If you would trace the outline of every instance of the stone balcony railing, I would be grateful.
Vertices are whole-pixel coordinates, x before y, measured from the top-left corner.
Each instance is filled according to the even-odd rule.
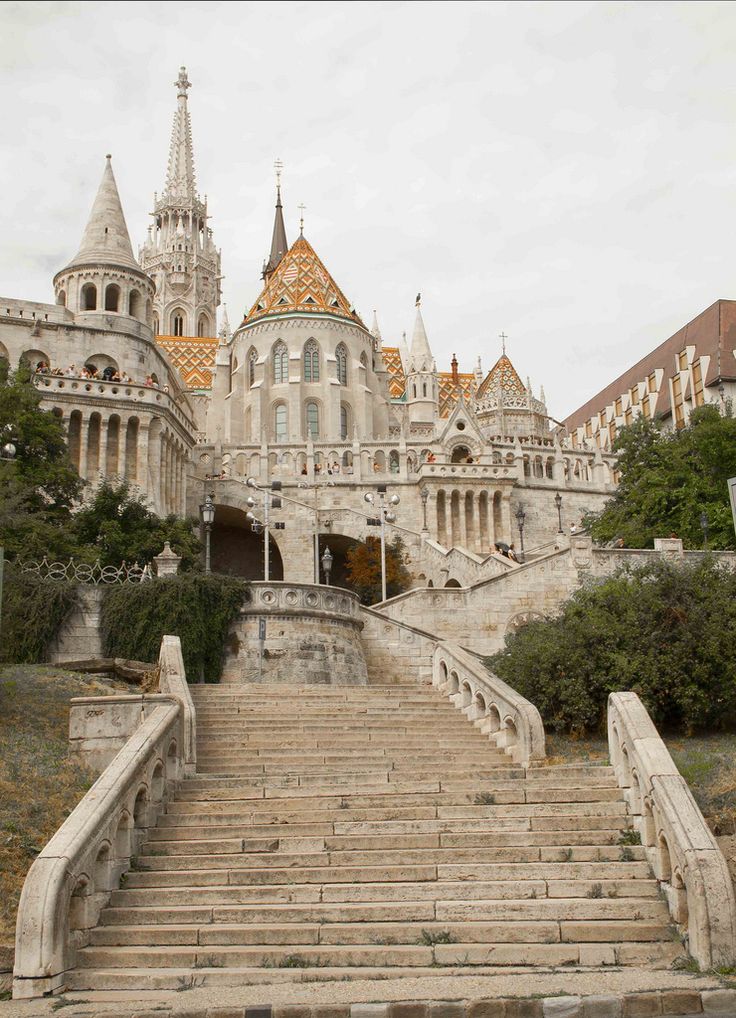
[[[138,383],[79,378],[70,376],[35,373],[34,384],[49,397],[57,394],[76,399],[125,400],[133,406],[141,406],[150,411],[169,412],[189,435],[195,434],[195,424],[170,394],[161,389]]]

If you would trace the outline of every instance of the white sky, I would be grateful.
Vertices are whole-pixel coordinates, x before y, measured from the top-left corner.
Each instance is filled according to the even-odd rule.
[[[479,353],[486,371],[500,354],[499,332],[509,334],[508,351],[520,374],[545,387],[550,413],[561,418],[718,298],[735,297],[733,238],[736,231],[735,85],[736,3],[157,3],[4,3],[0,9],[0,187],[5,200],[0,258],[0,293],[18,298],[53,301],[51,277],[75,253],[109,150],[135,249],[144,239],[154,192],[163,188],[179,64],[188,68],[198,186],[208,196],[216,242],[222,249],[225,297],[233,328],[258,294],[260,266],[268,251],[273,217],[273,160],[281,157],[288,239],[297,238],[299,202],[307,204],[305,234],[368,324],[376,307],[385,345],[396,345],[403,329],[411,335],[415,294],[422,291],[424,321],[439,368],[446,370],[455,351],[462,370],[472,370]]]

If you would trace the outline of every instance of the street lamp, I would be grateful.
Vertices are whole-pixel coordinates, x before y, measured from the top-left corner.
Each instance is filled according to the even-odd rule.
[[[215,507],[212,494],[207,495],[204,502],[200,507],[200,511],[205,529],[205,574],[210,574],[211,570],[211,532],[215,516]]]
[[[562,498],[561,493],[557,492],[554,499],[558,514],[558,534],[562,534],[563,532],[561,517]]]
[[[17,451],[15,445],[11,442],[7,442],[2,447],[0,454],[0,459],[10,461],[14,460]],[[1,622],[2,601],[3,589],[4,561],[4,547],[0,544],[0,624]]]
[[[519,529],[520,539],[520,561],[524,561],[524,543],[523,532],[526,515],[522,505],[519,505],[515,515]]]
[[[330,577],[333,561],[333,557],[327,545],[321,559],[322,566],[325,577],[325,581],[326,585],[330,585]]]
[[[699,519],[701,528],[703,531],[704,539],[704,543],[703,545],[704,549],[707,549],[708,543],[708,538],[709,524],[708,517],[705,511],[702,511]]]
[[[396,519],[396,515],[390,507],[400,504],[400,497],[396,494],[387,499],[386,492],[386,485],[379,485],[377,490],[380,501],[377,506],[379,513],[379,520],[381,531],[381,567],[382,601],[387,600],[386,583],[385,527],[385,523],[393,523]],[[364,500],[371,505],[376,505],[375,496],[371,492],[363,494]]]
[[[5,460],[13,460],[15,457],[17,452],[16,447],[12,442],[8,442],[2,446],[2,454],[0,457]]]
[[[423,512],[423,531],[428,531],[427,520],[427,505],[429,497],[429,489],[423,486],[420,490],[420,494]]]
[[[259,518],[252,510],[260,507],[257,499],[251,494],[246,500],[246,505],[250,508],[245,517],[250,521],[252,531],[259,536],[262,532],[264,536],[264,579],[269,582],[270,576],[270,530],[272,526],[276,529],[284,529],[286,525],[282,522],[272,523],[270,517],[270,509],[279,509],[283,506],[281,496],[273,493],[281,491],[282,485],[281,481],[271,481],[270,489],[261,489],[254,477],[248,477],[246,481],[247,486],[255,491],[260,491],[263,499],[263,519]]]

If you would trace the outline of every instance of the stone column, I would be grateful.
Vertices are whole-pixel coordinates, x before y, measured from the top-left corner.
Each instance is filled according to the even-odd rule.
[[[90,415],[86,414],[82,411],[80,415],[79,446],[79,472],[80,476],[87,480],[91,480],[88,476],[87,462],[90,420]]]
[[[459,541],[460,545],[468,550],[468,536],[466,524],[466,491],[461,489],[459,492],[459,528],[460,536]]]
[[[515,543],[514,533],[512,527],[511,502],[511,497],[509,492],[502,495],[501,508],[501,514],[502,524],[505,533],[503,539],[508,543]]]
[[[148,464],[149,442],[149,423],[139,419],[139,423],[137,441],[137,468],[135,481],[142,492],[148,493]]]

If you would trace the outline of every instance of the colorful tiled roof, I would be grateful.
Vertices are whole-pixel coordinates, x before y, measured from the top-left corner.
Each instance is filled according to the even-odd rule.
[[[186,388],[191,390],[211,388],[218,339],[210,337],[191,337],[157,336],[156,341],[165,351],[179,373]]]
[[[488,392],[492,392],[498,387],[503,395],[526,396],[527,391],[511,362],[503,353],[481,384],[476,395],[479,399]]]
[[[406,380],[402,363],[399,349],[383,346],[382,351],[384,363],[389,376],[389,394],[392,399],[400,400],[404,398],[406,390]]]
[[[267,281],[259,297],[244,319],[244,326],[265,317],[293,313],[302,313],[318,316],[326,314],[354,322],[365,329],[364,324],[306,239],[302,234],[283,257]]]
[[[456,382],[451,372],[439,372],[438,376],[439,402],[439,414],[441,418],[448,418],[461,395],[472,397],[475,383],[475,377],[473,373],[458,373]]]

